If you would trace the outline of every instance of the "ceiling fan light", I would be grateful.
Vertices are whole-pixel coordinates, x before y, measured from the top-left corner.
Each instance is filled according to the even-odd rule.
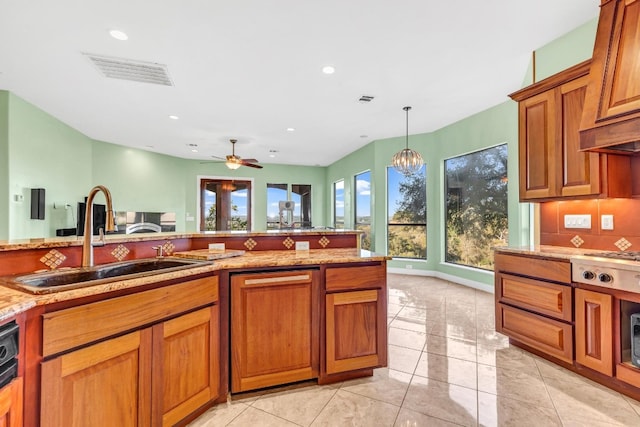
[[[238,169],[241,165],[242,164],[233,161],[229,161],[229,160],[225,162],[226,165],[229,169],[234,170]]]

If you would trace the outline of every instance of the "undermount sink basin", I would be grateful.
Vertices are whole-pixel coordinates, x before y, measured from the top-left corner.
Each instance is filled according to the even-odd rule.
[[[36,294],[49,293],[123,280],[187,269],[208,264],[206,261],[170,258],[153,258],[119,262],[91,267],[80,267],[68,269],[63,269],[47,272],[24,275],[12,277],[3,283],[10,287]]]

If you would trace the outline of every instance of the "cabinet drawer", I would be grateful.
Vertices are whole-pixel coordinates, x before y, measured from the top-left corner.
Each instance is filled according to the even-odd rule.
[[[542,259],[501,253],[495,253],[495,271],[506,272],[558,282],[571,284],[571,266],[569,261],[559,260]]]
[[[530,310],[562,320],[571,322],[572,316],[572,289],[570,286],[544,282],[506,274],[500,274],[498,284],[496,291],[498,300],[501,302],[506,303]]]
[[[213,276],[194,280],[97,302],[43,314],[43,356],[45,357],[147,325],[214,302],[218,299],[218,276]]]
[[[573,360],[573,329],[572,325],[524,311],[519,309],[503,305],[499,303],[497,312],[498,316],[496,320],[496,330],[524,344],[564,361],[571,364]]]
[[[341,290],[365,289],[378,288],[382,288],[386,280],[386,270],[385,265],[367,266],[358,267],[352,265],[344,268],[336,267],[331,267],[326,269],[326,291]]]

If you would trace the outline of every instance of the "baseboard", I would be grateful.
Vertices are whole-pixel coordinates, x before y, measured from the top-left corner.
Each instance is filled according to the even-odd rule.
[[[479,282],[467,279],[441,272],[430,270],[407,269],[401,268],[387,268],[387,273],[431,277],[435,277],[458,284],[476,289],[493,294],[494,292],[494,286]]]

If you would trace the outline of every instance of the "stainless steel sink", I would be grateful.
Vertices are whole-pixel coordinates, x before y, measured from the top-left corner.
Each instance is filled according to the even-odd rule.
[[[91,267],[81,267],[9,277],[3,280],[3,284],[16,289],[36,294],[41,294],[55,292],[123,280],[187,269],[211,263],[206,261],[171,258],[153,258],[119,262]]]

